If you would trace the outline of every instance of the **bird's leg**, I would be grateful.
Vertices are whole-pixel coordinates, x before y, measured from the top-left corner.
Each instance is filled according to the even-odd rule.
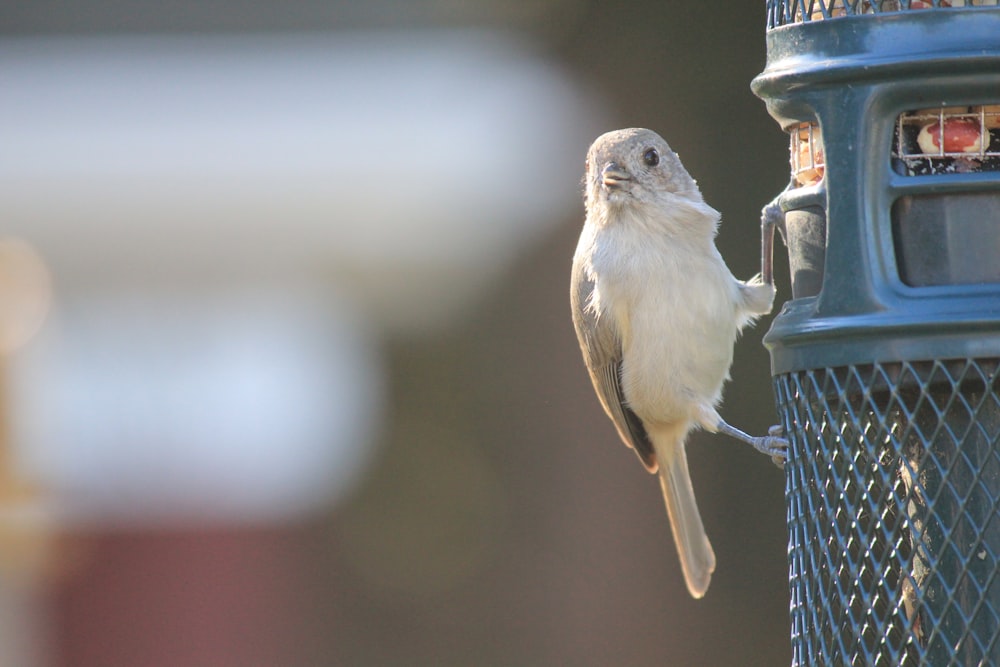
[[[773,285],[773,242],[775,230],[780,229],[784,235],[784,214],[780,204],[784,191],[762,209],[761,218],[762,245],[761,252],[761,277],[765,285]]]
[[[779,424],[769,428],[767,436],[754,437],[728,424],[718,413],[714,407],[708,404],[702,404],[696,413],[696,420],[703,428],[713,433],[722,433],[751,445],[758,451],[771,457],[773,462],[781,468],[787,458],[788,442],[784,435],[784,430]]]
[[[754,437],[730,425],[720,417],[717,426],[717,431],[751,445],[758,451],[771,457],[775,464],[782,468],[787,459],[788,441],[783,436],[783,429],[780,425],[772,426],[768,431],[768,436]]]

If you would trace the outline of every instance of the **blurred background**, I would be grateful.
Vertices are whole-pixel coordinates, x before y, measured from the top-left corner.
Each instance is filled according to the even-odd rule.
[[[697,433],[688,444],[694,484],[719,563],[707,598],[695,602],[685,592],[657,483],[620,442],[599,406],[582,365],[568,310],[568,270],[583,217],[581,182],[585,149],[599,133],[622,126],[651,126],[670,142],[724,220],[718,244],[736,276],[747,278],[759,270],[759,211],[788,181],[787,140],[748,87],[764,65],[764,3],[636,2],[623,6],[582,0],[405,0],[88,2],[39,1],[0,8],[0,664],[18,667],[324,665],[776,665],[790,662],[783,475],[764,457],[733,441]],[[759,434],[775,421],[763,322],[740,340],[722,414],[729,422]],[[779,303],[788,297],[787,272],[779,266]]]

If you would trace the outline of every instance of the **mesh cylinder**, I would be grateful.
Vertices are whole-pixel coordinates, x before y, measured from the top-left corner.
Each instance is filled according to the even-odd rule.
[[[787,481],[793,660],[794,665],[1000,665],[1000,450],[996,447],[1000,434],[1000,359],[968,359],[945,362],[904,362],[828,368],[784,374],[775,378],[775,390],[792,446]]]

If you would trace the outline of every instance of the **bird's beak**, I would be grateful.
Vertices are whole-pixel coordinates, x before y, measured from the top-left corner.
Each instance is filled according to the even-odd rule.
[[[622,182],[630,180],[630,175],[625,169],[615,162],[608,162],[604,167],[602,171],[602,182],[605,187],[613,188],[621,186]]]

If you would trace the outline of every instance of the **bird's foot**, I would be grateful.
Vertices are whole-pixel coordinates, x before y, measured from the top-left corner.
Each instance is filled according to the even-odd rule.
[[[788,452],[789,444],[787,439],[784,435],[784,428],[780,425],[773,425],[768,430],[768,435],[762,439],[771,441],[771,449],[768,453],[771,457],[772,462],[779,468],[783,470],[788,458]]]
[[[767,436],[752,436],[732,426],[720,419],[718,426],[718,431],[748,444],[761,453],[770,456],[772,460],[779,468],[783,468],[788,456],[788,442],[784,435],[783,427],[776,425],[769,428]]]

